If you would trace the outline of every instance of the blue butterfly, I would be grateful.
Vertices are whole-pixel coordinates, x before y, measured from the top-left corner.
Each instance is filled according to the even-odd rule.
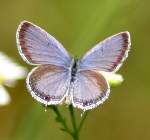
[[[84,55],[81,59],[77,60],[70,56],[66,50],[61,43],[56,40],[55,38],[39,27],[27,21],[22,21],[18,28],[16,37],[18,49],[21,56],[28,64],[37,66],[28,74],[26,82],[28,89],[33,97],[38,101],[46,105],[53,105],[60,104],[64,101],[69,100],[74,106],[83,110],[88,110],[96,107],[104,102],[108,97],[110,92],[110,88],[108,82],[105,78],[101,73],[102,71],[109,72],[113,72],[117,71],[120,67],[123,61],[127,58],[128,52],[130,48],[130,35],[127,31],[119,33],[108,38],[101,42],[96,45]]]

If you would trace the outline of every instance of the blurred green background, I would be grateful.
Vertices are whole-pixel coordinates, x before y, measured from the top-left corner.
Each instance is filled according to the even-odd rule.
[[[87,50],[100,41],[111,35],[122,31],[127,30],[131,33],[132,45],[128,58],[119,72],[122,74],[125,80],[122,85],[114,88],[112,88],[110,98],[100,107],[91,111],[86,121],[81,133],[81,139],[92,140],[90,139],[107,140],[150,140],[150,77],[149,73],[150,67],[150,47],[149,43],[150,31],[150,0],[128,0],[124,1],[118,0],[41,0],[14,0],[10,1],[6,0],[0,0],[0,50],[15,60],[20,64],[31,69],[21,58],[16,47],[15,35],[18,24],[23,20],[28,20],[38,25],[57,38],[65,47],[72,54],[79,57],[83,55]],[[25,79],[19,81],[15,88],[7,88],[12,99],[11,103],[6,106],[0,107],[0,140],[68,140],[72,138],[59,130],[59,126],[55,121],[53,112],[49,110],[45,112],[43,107],[32,98],[26,89]],[[68,112],[65,106],[61,106],[61,110],[68,118]],[[78,120],[80,117],[80,111],[78,111]]]

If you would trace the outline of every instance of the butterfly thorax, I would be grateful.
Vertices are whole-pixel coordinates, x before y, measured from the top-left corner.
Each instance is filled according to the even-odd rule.
[[[75,59],[71,68],[71,82],[74,82],[76,78],[76,75],[78,67],[78,61],[79,60]]]

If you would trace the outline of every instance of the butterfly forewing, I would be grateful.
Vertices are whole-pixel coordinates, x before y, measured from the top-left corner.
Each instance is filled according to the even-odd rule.
[[[19,26],[17,32],[17,42],[19,51],[23,59],[30,64],[50,64],[58,66],[70,67],[69,66],[71,62],[71,58],[65,49],[55,38],[50,35],[45,31],[39,27],[29,22],[25,21],[23,21]]]
[[[32,70],[29,74],[27,80],[27,86],[33,97],[36,99],[40,102],[48,105],[61,103],[64,98],[67,94],[67,91],[69,87],[70,83],[69,75],[69,71],[61,67],[50,65],[42,65]]]
[[[94,71],[88,70],[84,70],[86,71],[80,71],[77,75],[76,79],[72,85],[71,90],[72,96],[72,101],[74,106],[79,108],[85,110],[91,109],[96,107],[100,104],[104,102],[107,98],[109,94],[109,86],[107,82],[103,76],[99,73]]]
[[[122,32],[120,33],[110,37],[99,43],[93,48],[84,55],[80,62],[80,70],[96,70],[110,72],[118,70],[121,64],[125,59],[127,57],[130,46],[130,37],[129,32]]]

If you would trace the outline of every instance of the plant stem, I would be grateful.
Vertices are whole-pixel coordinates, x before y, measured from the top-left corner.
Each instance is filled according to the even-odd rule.
[[[64,117],[62,115],[58,109],[57,106],[53,105],[48,108],[50,108],[55,112],[56,116],[56,121],[62,124],[63,128],[62,126],[61,130],[71,135],[73,139],[74,140],[79,140],[79,134],[83,125],[88,114],[88,111],[85,112],[82,117],[80,123],[78,127],[77,128],[77,124],[74,110],[72,105],[69,106],[69,110],[71,119],[72,127],[73,127],[73,131],[69,128]]]
[[[82,127],[87,116],[89,112],[90,111],[86,111],[83,115],[78,128],[78,133],[80,133]]]
[[[53,106],[55,105],[49,107],[55,112],[57,116],[56,117],[56,121],[62,124],[63,128],[61,128],[61,130],[66,132],[72,136],[73,138],[73,133],[72,132],[69,128],[66,122],[66,121],[59,111],[57,107],[58,106]]]
[[[74,132],[73,130],[74,140],[79,140],[78,130],[77,127],[75,115],[74,110],[72,105],[69,106],[70,115],[72,123],[73,128]]]

